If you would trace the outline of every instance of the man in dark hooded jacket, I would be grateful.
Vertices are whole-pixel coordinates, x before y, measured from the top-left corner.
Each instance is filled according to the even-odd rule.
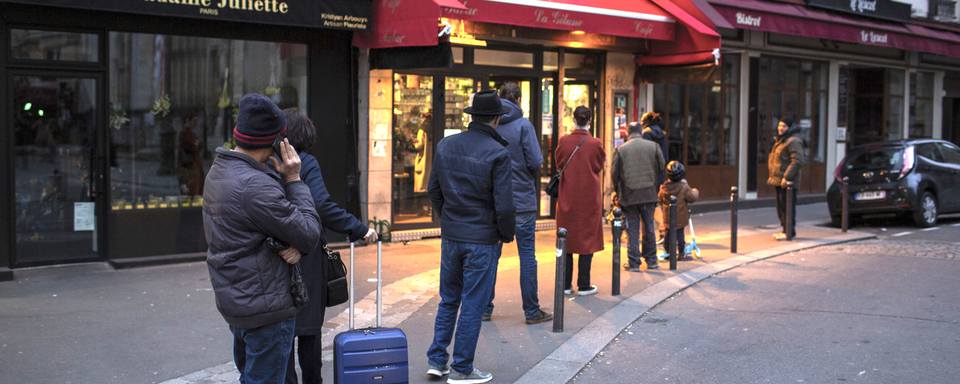
[[[769,154],[768,161],[768,168],[769,176],[766,184],[776,187],[776,210],[784,232],[774,235],[776,240],[781,241],[787,240],[786,234],[790,231],[790,238],[795,237],[796,211],[796,193],[792,194],[789,204],[788,203],[787,190],[788,182],[793,182],[794,188],[799,187],[801,170],[804,161],[803,144],[802,140],[799,136],[800,130],[794,123],[793,116],[788,116],[781,119],[778,125],[778,135],[775,143]],[[792,208],[790,213],[791,221],[787,223],[786,216],[788,206]]]
[[[535,252],[535,241],[537,201],[539,194],[536,188],[535,179],[536,173],[540,170],[543,160],[535,129],[531,122],[525,118],[519,105],[522,94],[520,87],[515,83],[507,83],[501,87],[499,93],[503,107],[509,109],[509,113],[502,116],[497,130],[509,144],[507,148],[512,164],[513,195],[516,206],[516,239],[520,264],[520,282],[522,305],[527,324],[535,324],[551,320],[553,315],[541,310],[538,299],[537,264]],[[482,318],[485,322],[491,320],[494,307],[493,303],[495,292],[495,286],[491,291],[490,301]]]

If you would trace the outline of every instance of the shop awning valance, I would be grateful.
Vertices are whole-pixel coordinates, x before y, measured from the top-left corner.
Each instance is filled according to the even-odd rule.
[[[665,11],[649,0],[460,0],[467,9],[441,8],[442,17],[455,19],[551,29],[573,31],[658,40],[673,40],[675,19],[671,14]]]
[[[720,37],[716,30],[716,26],[710,21],[708,17],[700,12],[696,5],[686,0],[651,0],[656,4],[676,17],[678,21],[675,31],[675,38],[670,41],[650,41],[650,54],[637,58],[636,63],[642,65],[683,65],[712,63],[716,66],[719,62]]]
[[[711,4],[720,16],[736,28],[756,30],[793,35],[834,40],[859,44],[889,47],[912,51],[931,53],[960,58],[960,35],[951,32],[935,30],[927,27],[910,24],[856,18],[793,4],[756,0],[710,0]]]
[[[653,0],[405,0],[401,2],[374,1],[372,15],[372,26],[369,31],[355,33],[354,45],[366,48],[378,48],[434,45],[438,44],[437,22],[440,17],[461,20],[560,30],[574,31],[657,40],[674,41],[676,17],[655,4]]]
[[[438,22],[441,15],[441,7],[446,7],[452,9],[466,9],[458,0],[404,0],[402,1],[374,1],[372,11],[372,24],[370,30],[354,32],[353,45],[364,48],[386,48],[428,46],[438,46]]]

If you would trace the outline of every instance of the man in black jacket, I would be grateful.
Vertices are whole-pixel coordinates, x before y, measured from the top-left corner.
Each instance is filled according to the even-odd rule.
[[[449,373],[448,383],[484,383],[492,380],[492,374],[478,371],[473,362],[481,324],[481,319],[495,281],[496,271],[503,243],[512,242],[515,231],[515,207],[512,185],[512,165],[507,148],[508,142],[495,130],[502,115],[510,112],[501,103],[495,90],[487,90],[475,94],[472,105],[463,111],[473,116],[467,131],[442,139],[437,146],[429,184],[428,193],[441,220],[441,243],[440,302],[435,323],[435,337],[427,353],[429,360],[429,375],[440,377]],[[456,342],[453,353],[452,371],[446,366],[450,356],[446,350],[453,338],[456,327]]]
[[[208,242],[207,263],[218,309],[234,335],[234,359],[243,383],[283,383],[294,334],[294,316],[298,309],[294,304],[290,290],[290,264],[297,264],[301,252],[310,253],[318,244],[320,233],[319,219],[309,189],[299,178],[300,157],[285,138],[280,146],[281,163],[271,156],[273,143],[286,129],[285,116],[271,100],[263,96],[251,94],[241,98],[234,136],[238,146],[234,151],[217,148],[217,156],[206,178],[204,194],[203,217],[205,235]],[[291,246],[278,254],[267,243],[269,237]],[[273,163],[275,172],[263,165],[268,159]]]

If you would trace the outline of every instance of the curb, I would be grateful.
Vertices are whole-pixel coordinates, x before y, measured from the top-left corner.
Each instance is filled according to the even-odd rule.
[[[573,379],[608,345],[631,324],[637,321],[669,298],[698,283],[715,275],[755,262],[798,251],[824,246],[877,238],[876,236],[865,232],[850,231],[844,234],[828,238],[804,240],[804,242],[784,245],[729,258],[681,273],[651,286],[624,300],[586,325],[554,351],[519,378],[515,383],[566,383]]]

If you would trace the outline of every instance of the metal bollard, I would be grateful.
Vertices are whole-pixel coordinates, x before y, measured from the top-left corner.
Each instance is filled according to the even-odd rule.
[[[792,241],[793,237],[792,235],[795,230],[795,226],[793,221],[795,220],[795,208],[793,202],[793,193],[795,193],[794,189],[793,182],[788,181],[786,191],[786,200],[785,204],[786,210],[785,214],[786,224],[786,241]]]
[[[621,209],[617,208],[613,212],[614,218],[611,231],[613,236],[612,247],[612,262],[613,266],[612,271],[612,280],[611,295],[615,296],[620,294],[620,265],[621,247],[622,225],[622,213]]]
[[[677,225],[676,221],[677,209],[677,196],[670,196],[670,219],[668,233],[668,238],[669,260],[670,270],[677,270],[677,253],[683,250],[677,250]]]
[[[556,270],[555,299],[554,305],[555,309],[553,324],[553,332],[563,332],[564,293],[564,282],[565,278],[564,271],[564,264],[566,252],[566,242],[567,230],[564,228],[559,228],[557,232]]]
[[[731,230],[730,249],[731,253],[737,253],[737,249],[738,209],[738,187],[734,186],[731,189]]]
[[[841,229],[843,233],[847,232],[849,224],[848,204],[849,196],[849,177],[845,176],[842,180],[842,210]]]

